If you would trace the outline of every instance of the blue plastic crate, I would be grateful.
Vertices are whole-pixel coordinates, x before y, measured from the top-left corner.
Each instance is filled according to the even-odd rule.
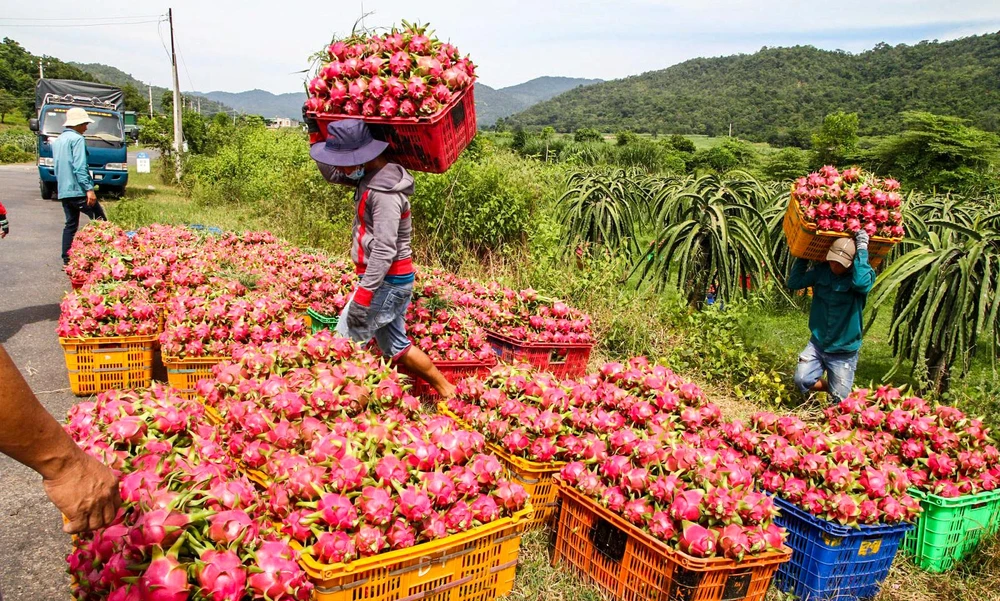
[[[874,597],[886,577],[906,533],[914,527],[910,524],[904,524],[851,528],[816,518],[783,499],[773,497],[782,514],[774,521],[788,531],[787,545],[794,550],[791,561],[780,566],[774,582],[779,589],[794,594],[804,601],[846,601]]]

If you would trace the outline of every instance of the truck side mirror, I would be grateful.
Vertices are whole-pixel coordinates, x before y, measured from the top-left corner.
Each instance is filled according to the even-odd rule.
[[[30,131],[37,132],[39,131],[39,123],[37,118],[30,118],[28,123]]]

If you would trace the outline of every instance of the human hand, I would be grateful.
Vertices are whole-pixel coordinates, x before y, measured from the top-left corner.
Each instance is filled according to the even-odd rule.
[[[346,318],[349,329],[364,332],[367,328],[367,321],[370,308],[353,301],[350,304]]]
[[[0,239],[5,238],[9,233],[9,223],[5,216],[0,219]]]
[[[87,205],[89,207],[93,207],[96,203],[97,199],[96,194],[93,189],[86,191]]]
[[[47,495],[54,505],[61,511],[68,521],[63,527],[63,531],[69,534],[75,534],[101,528],[110,524],[114,521],[121,499],[116,476],[110,469],[79,449],[57,472],[42,481]]]
[[[868,233],[865,230],[861,229],[855,235],[856,248],[859,250],[867,250],[869,243],[870,238]]]

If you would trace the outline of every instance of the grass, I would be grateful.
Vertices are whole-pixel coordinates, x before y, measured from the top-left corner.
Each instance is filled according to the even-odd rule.
[[[161,184],[155,162],[152,174],[137,174],[132,169],[129,186],[123,201],[106,201],[110,218],[128,229],[152,223],[185,224],[197,223],[231,230],[266,229],[289,239],[295,234],[292,224],[266,212],[240,213],[229,207],[206,206],[192,201],[177,187]],[[947,574],[933,575],[922,572],[903,556],[898,557],[877,601],[1000,601],[1000,538],[987,543],[959,568]],[[549,553],[549,531],[527,533],[523,538],[517,575],[510,599],[521,601],[602,601],[607,598],[599,591],[568,572],[551,565]],[[670,336],[669,312],[648,299],[629,296],[632,301],[624,303],[583,297],[574,301],[589,309],[593,304],[595,325],[605,339],[620,339],[623,346],[648,345],[646,351],[655,355],[677,342],[676,332]],[[808,339],[808,301],[800,299],[801,307],[780,306],[774,303],[758,303],[739,327],[748,347],[765,350],[785,363],[780,370],[789,373],[794,369],[797,355]],[[858,373],[858,383],[878,382],[893,363],[888,341],[888,314],[879,316],[866,336]],[[737,398],[727,384],[707,384],[702,386],[711,399],[718,403],[727,417],[743,417],[763,407]],[[815,419],[819,415],[814,406],[801,406],[795,412]],[[766,601],[787,601],[788,597],[771,588]],[[977,363],[980,375],[985,368]]]

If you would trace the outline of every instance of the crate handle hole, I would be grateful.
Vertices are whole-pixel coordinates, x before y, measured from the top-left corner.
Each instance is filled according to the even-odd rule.
[[[589,534],[589,538],[597,550],[605,556],[615,562],[620,562],[624,556],[628,540],[628,534],[604,519],[598,519],[596,523],[591,527]]]

